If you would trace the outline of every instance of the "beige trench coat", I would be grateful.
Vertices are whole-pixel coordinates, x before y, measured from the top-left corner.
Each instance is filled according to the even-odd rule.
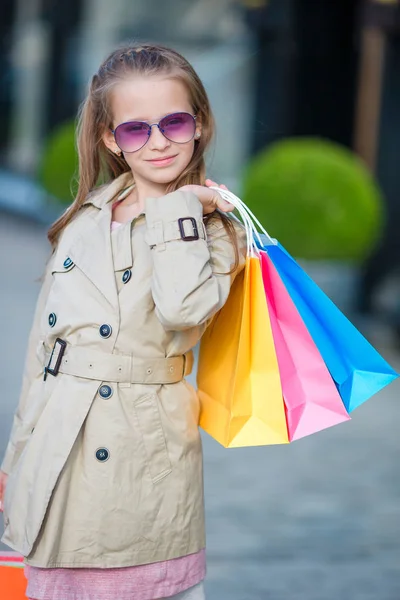
[[[199,401],[195,390],[183,377],[191,371],[192,350],[213,316],[226,302],[234,276],[215,273],[230,271],[235,252],[223,225],[215,219],[204,228],[201,203],[193,192],[176,191],[158,198],[146,198],[145,213],[125,226],[113,261],[110,227],[112,201],[131,181],[131,174],[125,174],[91,194],[78,214],[65,230],[48,264],[38,301],[29,341],[21,395],[2,469],[9,475],[4,504],[5,531],[1,541],[25,556],[28,564],[43,567],[123,567],[170,559],[198,551],[205,546],[201,439],[198,431]],[[43,372],[57,337],[67,343],[57,375]],[[191,216],[196,221],[200,240],[182,241],[177,219]],[[243,227],[233,220],[239,237],[240,269],[244,266],[246,249]],[[185,235],[193,235],[191,221],[184,221]],[[54,368],[59,347],[57,343],[50,368]]]

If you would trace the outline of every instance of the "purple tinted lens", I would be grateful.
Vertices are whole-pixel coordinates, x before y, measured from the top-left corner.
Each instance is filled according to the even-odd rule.
[[[195,131],[195,121],[192,115],[188,113],[176,113],[163,118],[160,122],[160,128],[165,137],[171,141],[178,143],[184,143],[188,142],[193,138]]]
[[[139,122],[127,122],[118,126],[115,131],[115,140],[120,149],[125,152],[133,152],[139,150],[147,141],[149,134],[149,125]]]

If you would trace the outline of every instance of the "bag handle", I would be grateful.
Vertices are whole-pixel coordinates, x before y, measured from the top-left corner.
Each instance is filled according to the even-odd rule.
[[[270,245],[277,245],[277,240],[270,236],[260,222],[245,203],[241,199],[231,192],[215,186],[210,186],[210,188],[218,192],[224,200],[229,202],[237,209],[245,227],[247,240],[247,254],[253,257],[254,253],[259,257],[259,251],[255,242],[256,238],[261,246],[265,246],[257,229],[257,226],[266,237]],[[237,219],[235,215],[232,216]]]
[[[254,241],[254,237],[257,236],[261,244],[262,244],[261,240],[257,231],[247,211],[247,207],[233,194],[224,190],[220,190],[220,188],[214,188],[215,189],[224,192],[225,197],[224,198],[232,203],[238,211],[244,225],[246,233],[247,249],[247,255],[252,257],[259,256],[259,251]],[[232,217],[239,222],[241,221],[232,213]]]

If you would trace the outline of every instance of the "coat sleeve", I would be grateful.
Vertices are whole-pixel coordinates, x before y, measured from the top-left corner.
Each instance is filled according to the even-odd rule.
[[[209,323],[212,318],[223,306],[227,300],[232,282],[245,265],[246,251],[246,239],[244,227],[236,221],[232,220],[237,235],[239,264],[233,274],[226,274],[233,268],[235,261],[235,248],[221,220],[212,218],[205,229],[203,221],[203,208],[201,202],[193,192],[178,190],[157,198],[147,198],[145,207],[147,228],[146,239],[151,248],[153,259],[152,292],[156,314],[166,330],[174,331],[183,330]],[[183,218],[184,236],[193,236],[195,223],[200,239],[186,241],[182,239],[178,221]]]
[[[23,372],[22,383],[18,405],[15,412],[9,440],[0,470],[9,474],[13,466],[17,454],[17,450],[26,440],[30,432],[26,431],[27,425],[24,421],[24,415],[26,411],[26,402],[29,390],[34,379],[38,377],[43,378],[43,366],[39,356],[38,350],[41,342],[40,331],[40,322],[48,294],[51,282],[51,265],[53,261],[53,255],[48,262],[36,304],[33,321],[29,336],[28,341]]]

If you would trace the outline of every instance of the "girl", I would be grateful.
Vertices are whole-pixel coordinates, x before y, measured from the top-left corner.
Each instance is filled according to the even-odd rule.
[[[78,131],[79,187],[75,201],[51,227],[48,235],[53,251],[46,268],[29,341],[21,396],[0,476],[0,500],[4,500],[5,531],[2,540],[25,557],[29,599],[42,600],[150,600],[167,597],[182,600],[204,599],[205,553],[202,453],[198,424],[199,404],[196,391],[184,378],[192,369],[192,350],[213,317],[226,302],[234,278],[245,264],[246,244],[243,227],[228,214],[234,207],[208,186],[217,184],[205,178],[204,154],[213,136],[213,118],[205,89],[191,65],[175,50],[145,43],[113,51],[93,77],[88,95],[81,108]],[[100,176],[106,173],[106,183],[96,187]]]

